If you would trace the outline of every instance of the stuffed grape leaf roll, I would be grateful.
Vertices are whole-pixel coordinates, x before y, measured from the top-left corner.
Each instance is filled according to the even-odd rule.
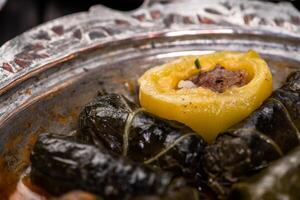
[[[48,134],[41,134],[35,145],[31,155],[31,177],[33,181],[53,194],[57,195],[74,190],[79,190],[91,192],[107,199],[129,199],[141,196],[155,196],[158,200],[163,199],[173,199],[169,197],[179,196],[183,192],[190,195],[189,199],[194,199],[194,195],[195,189],[187,186],[185,180],[181,178],[176,178],[172,173],[159,170],[154,170],[144,165],[134,162],[123,157],[117,157],[104,153],[98,148],[91,145],[83,144],[70,140]]]
[[[131,102],[123,96],[118,94],[106,94],[98,97],[92,102],[84,107],[80,115],[79,123],[80,125],[80,131],[78,136],[81,141],[94,144],[101,148],[105,147],[110,152],[125,156],[135,161],[156,167],[160,169],[169,170],[179,174],[194,175],[200,170],[202,152],[205,146],[204,140],[196,133],[184,125],[173,121],[164,120],[148,113],[137,105]]]
[[[275,199],[300,199],[300,147],[297,148],[284,157],[277,161],[273,163],[266,169],[254,176],[242,182],[234,184],[232,190],[230,194],[230,199],[235,199],[254,200],[258,199],[262,200]]]
[[[222,194],[226,192],[226,187],[239,180],[250,175],[256,171],[265,167],[272,161],[277,159],[299,145],[300,137],[299,131],[300,125],[300,70],[291,74],[287,79],[285,84],[280,88],[274,91],[272,95],[266,100],[264,104],[247,118],[218,136],[216,140],[210,145],[205,148],[202,162],[204,170],[210,177],[208,181],[212,188],[213,188]]]

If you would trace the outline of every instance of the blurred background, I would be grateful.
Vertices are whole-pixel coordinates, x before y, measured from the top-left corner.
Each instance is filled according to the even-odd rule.
[[[6,0],[6,3],[4,0],[0,0],[0,3],[5,2],[0,12],[0,45],[6,41],[35,26],[46,21],[65,15],[70,14],[75,12],[86,11],[93,5],[97,4],[101,4],[118,10],[122,10],[126,11],[134,9],[139,7],[143,2],[143,0],[74,0],[76,1],[70,0]]]
[[[25,31],[46,21],[65,15],[70,14],[75,12],[86,11],[93,5],[98,4],[102,4],[111,8],[119,10],[126,11],[132,10],[138,8],[143,2],[143,0],[79,0],[75,1],[65,0],[0,0],[0,4],[3,4],[3,6],[0,10],[0,45]],[[299,11],[300,5],[297,5],[296,1],[291,1],[297,8]],[[279,2],[279,0],[272,0],[272,2]]]

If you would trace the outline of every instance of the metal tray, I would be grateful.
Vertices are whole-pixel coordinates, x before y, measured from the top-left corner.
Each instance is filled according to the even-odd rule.
[[[219,50],[242,51],[253,49],[259,52],[267,61],[273,72],[275,89],[280,85],[288,73],[299,68],[300,58],[300,44],[299,27],[296,17],[300,19],[299,14],[290,4],[282,4],[281,15],[285,20],[280,23],[273,23],[276,16],[264,16],[262,10],[269,9],[278,9],[277,5],[255,2],[237,1],[203,1],[200,6],[196,0],[179,1],[148,1],[138,10],[127,13],[120,13],[101,6],[92,7],[90,11],[71,15],[46,23],[27,32],[8,42],[0,48],[0,156],[0,194],[7,195],[15,185],[19,176],[28,167],[30,150],[38,134],[45,131],[64,134],[76,128],[78,114],[82,106],[92,99],[101,90],[123,93],[131,98],[135,99],[134,89],[136,85],[136,79],[148,68],[171,60],[182,55],[203,54]],[[236,13],[246,13],[255,9],[255,17],[247,17]],[[258,19],[265,19],[265,24],[256,23]],[[236,12],[232,15],[228,14],[232,10]],[[243,22],[239,21],[237,15]]]

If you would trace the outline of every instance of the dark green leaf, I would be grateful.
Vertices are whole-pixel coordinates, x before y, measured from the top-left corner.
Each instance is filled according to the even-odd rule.
[[[197,69],[201,69],[201,64],[199,59],[197,58],[194,62],[195,66]]]
[[[300,70],[290,75],[286,82],[281,88],[274,91],[271,97],[265,101],[263,105],[243,121],[224,132],[219,135],[214,143],[206,147],[203,157],[203,165],[204,169],[209,175],[215,178],[210,180],[211,186],[220,193],[226,193],[227,187],[243,178],[252,174],[256,171],[265,167],[271,162],[279,158],[300,144],[300,136],[299,132],[300,122]]]
[[[297,147],[294,151],[290,153],[281,159],[277,161],[261,172],[253,177],[245,181],[235,184],[232,191],[230,195],[230,199],[235,199],[254,200],[258,199],[262,200],[277,199],[282,199],[283,197],[286,199],[300,199],[300,147]]]
[[[189,199],[196,200],[194,193],[195,189],[187,186],[185,179],[175,177],[173,173],[159,170],[155,170],[140,163],[134,162],[123,157],[118,157],[106,153],[105,150],[97,148],[91,145],[83,144],[67,139],[62,139],[61,136],[56,136],[48,134],[41,134],[39,137],[31,155],[31,177],[32,181],[53,194],[62,194],[69,191],[78,190],[90,192],[108,199],[130,199],[135,197],[152,196],[159,200],[177,200],[182,199],[183,194],[190,194]]]
[[[99,97],[84,108],[80,115],[80,130],[79,138],[86,142],[100,146],[104,146],[109,152],[113,152],[127,157],[135,161],[140,162],[166,170],[171,170],[178,173],[188,174],[194,176],[195,173],[199,172],[201,163],[201,157],[205,144],[204,140],[196,133],[189,128],[182,124],[171,121],[164,120],[144,111],[121,95],[115,94],[107,94]]]

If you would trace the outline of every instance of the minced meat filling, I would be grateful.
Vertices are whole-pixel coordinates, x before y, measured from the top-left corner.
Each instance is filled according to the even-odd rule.
[[[240,87],[245,85],[247,83],[246,80],[247,72],[244,70],[231,71],[226,69],[220,65],[218,63],[213,70],[206,72],[200,73],[189,78],[188,80],[192,82],[198,87],[204,87],[209,89],[215,92],[217,92],[221,93],[232,86],[236,86]]]

